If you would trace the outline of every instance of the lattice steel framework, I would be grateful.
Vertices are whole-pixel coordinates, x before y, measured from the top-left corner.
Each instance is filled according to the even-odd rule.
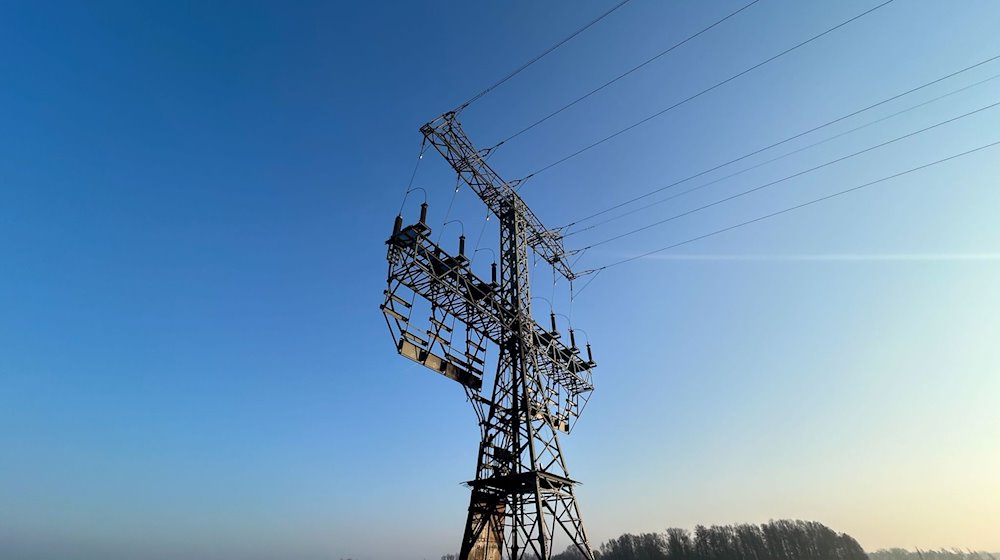
[[[528,252],[532,250],[568,279],[575,279],[558,234],[545,229],[513,188],[493,171],[465,135],[452,112],[420,128],[424,135],[500,221],[500,272],[498,281],[495,263],[490,283],[475,276],[464,253],[464,237],[460,239],[459,254],[453,257],[429,239],[430,229],[426,224],[427,204],[422,205],[420,221],[404,228],[402,217],[397,217],[388,245],[389,277],[382,308],[399,353],[462,384],[474,406],[482,431],[475,480],[469,482],[472,493],[460,554],[460,560],[551,559],[553,536],[561,531],[587,559],[593,559],[574,493],[575,481],[570,478],[557,434],[570,432],[593,391],[591,350],[588,342],[584,360],[570,330],[570,346],[563,343],[553,315],[549,331],[532,319]],[[499,349],[497,368],[490,399],[482,395],[486,348],[491,342]],[[431,314],[424,329],[414,325],[414,300],[418,296],[430,303]]]

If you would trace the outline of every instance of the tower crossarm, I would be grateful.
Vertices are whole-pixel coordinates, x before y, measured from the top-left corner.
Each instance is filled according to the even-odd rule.
[[[573,394],[577,395],[588,392],[593,391],[592,376],[592,369],[597,365],[592,361],[582,359],[578,349],[568,347],[560,341],[551,333],[544,330],[536,322],[534,334],[535,346],[538,350],[537,357],[540,371]]]
[[[480,332],[488,339],[496,343],[501,339],[501,330],[511,327],[514,318],[510,310],[505,309],[495,284],[483,281],[470,271],[467,259],[451,257],[421,233],[422,229],[415,225],[404,228],[388,240],[389,279],[396,281],[471,328]]]
[[[517,320],[517,313],[505,303],[496,284],[482,280],[471,271],[468,260],[463,256],[451,256],[428,238],[431,230],[421,223],[399,228],[387,241],[390,285],[398,284],[406,288],[498,345],[502,343],[502,331],[513,328]],[[539,372],[575,395],[592,391],[591,370],[596,364],[580,357],[578,349],[568,347],[560,339],[559,335],[545,330],[540,324],[532,320],[533,339],[538,350]],[[391,313],[393,300],[400,298],[397,294],[387,291],[383,313]]]
[[[566,260],[567,255],[563,246],[562,237],[557,231],[546,229],[515,190],[517,182],[511,183],[502,179],[486,162],[487,152],[477,150],[463,131],[454,112],[449,112],[420,128],[426,140],[438,150],[460,177],[480,198],[494,215],[500,218],[504,201],[511,201],[524,216],[528,244],[540,256],[569,281],[577,277]]]

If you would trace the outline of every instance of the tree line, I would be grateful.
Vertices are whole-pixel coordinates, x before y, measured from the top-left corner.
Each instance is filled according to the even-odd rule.
[[[817,522],[786,520],[776,520],[761,525],[743,524],[705,527],[700,525],[692,532],[683,529],[671,528],[662,533],[625,534],[601,544],[594,552],[597,560],[870,560],[854,538],[842,533],[838,533]],[[553,556],[553,560],[584,560],[584,556],[571,545],[563,552]],[[914,558],[880,558],[877,560],[921,560]],[[926,560],[972,560],[976,559],[935,558]],[[441,560],[454,560],[456,555],[444,555]]]
[[[882,549],[867,554],[854,538],[844,533],[838,533],[818,522],[795,520],[773,520],[762,525],[744,524],[713,526],[697,526],[693,532],[682,529],[671,528],[662,533],[625,534],[607,541],[594,550],[596,560],[1000,560],[1000,554],[954,549],[908,551],[900,548]],[[553,555],[552,560],[585,560],[584,555],[571,545],[564,552]],[[457,554],[441,556],[441,560],[457,560]]]
[[[697,526],[693,533],[683,529],[672,528],[663,533],[627,534],[603,543],[598,550],[599,560],[869,560],[861,546],[849,535],[838,533],[818,522],[791,520],[776,520],[761,525],[745,524],[714,526]],[[571,551],[567,550],[559,560],[575,560]]]

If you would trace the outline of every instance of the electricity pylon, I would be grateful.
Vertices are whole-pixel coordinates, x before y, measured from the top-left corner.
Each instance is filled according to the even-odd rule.
[[[389,277],[382,308],[399,353],[462,384],[480,421],[481,435],[475,479],[469,482],[471,497],[459,560],[492,560],[551,559],[553,536],[561,531],[588,560],[593,558],[574,493],[575,481],[570,477],[557,436],[570,431],[593,390],[591,370],[595,367],[588,342],[584,360],[570,328],[570,346],[563,343],[552,313],[550,331],[539,325],[532,316],[529,274],[529,251],[533,251],[567,279],[575,279],[558,233],[545,229],[515,190],[484,162],[485,153],[476,150],[451,112],[420,128],[427,142],[433,145],[496,216],[500,224],[500,275],[494,262],[490,283],[475,276],[465,255],[464,236],[460,238],[458,256],[451,256],[430,240],[426,220],[427,204],[422,205],[420,222],[404,227],[402,217],[397,216],[388,246]],[[500,351],[490,399],[481,395],[487,343],[494,343]],[[424,330],[413,326],[414,298],[418,296],[430,303],[431,315]]]

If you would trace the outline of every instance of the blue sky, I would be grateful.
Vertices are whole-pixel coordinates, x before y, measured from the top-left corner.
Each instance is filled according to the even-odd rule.
[[[0,260],[0,553],[22,559],[88,558],[434,558],[457,548],[469,495],[459,483],[473,476],[478,430],[459,386],[396,356],[378,309],[386,271],[384,243],[417,158],[421,124],[447,111],[606,9],[607,1],[569,4],[150,2],[53,3],[9,2],[0,7]],[[572,303],[541,265],[535,271],[535,293],[554,302],[594,344],[598,391],[564,446],[594,543],[625,532],[785,518],[813,519],[856,536],[865,548],[959,546],[999,551],[1000,383],[1000,238],[996,148],[604,272]],[[582,155],[536,176],[521,191],[544,223],[558,226],[1000,53],[1000,5],[984,0],[955,3],[899,0],[856,22]],[[765,1],[498,150],[491,162],[506,178],[519,178],[876,4],[870,1],[810,2]],[[501,139],[735,9],[740,4],[635,0],[462,112],[464,128],[483,147]],[[998,108],[587,252],[580,267],[602,265],[997,140]],[[1000,100],[1000,80],[993,80],[566,241],[575,248],[825,162]],[[431,224],[449,247],[461,231],[495,244],[496,227],[467,188],[454,193],[454,176],[435,153],[426,154],[414,183],[427,191]],[[996,61],[747,161],[745,167],[1000,74]],[[415,221],[420,192],[404,204],[405,218]]]

